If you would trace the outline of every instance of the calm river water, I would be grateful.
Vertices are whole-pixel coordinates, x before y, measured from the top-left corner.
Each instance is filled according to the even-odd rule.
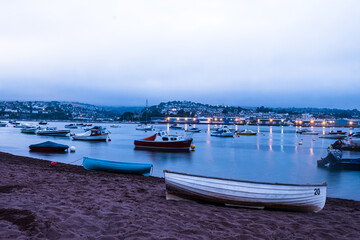
[[[360,175],[359,171],[332,170],[317,168],[316,161],[327,155],[327,147],[335,140],[319,138],[319,136],[302,135],[296,134],[296,127],[237,126],[237,130],[251,129],[260,133],[255,136],[243,136],[231,138],[220,138],[210,136],[210,125],[196,125],[203,131],[193,134],[194,143],[196,147],[195,151],[185,152],[159,152],[139,150],[134,150],[134,140],[152,135],[154,133],[135,130],[136,125],[130,124],[122,124],[120,128],[111,128],[109,124],[97,124],[106,127],[110,132],[111,142],[94,142],[72,141],[70,137],[51,137],[22,134],[19,129],[11,126],[0,128],[0,151],[7,152],[18,155],[34,157],[66,163],[70,163],[79,160],[73,164],[81,165],[83,156],[116,161],[152,163],[154,166],[152,176],[163,177],[163,169],[202,175],[254,181],[303,184],[328,182],[328,196],[349,199],[360,200],[360,193],[358,186]],[[29,152],[29,144],[40,143],[48,140],[76,147],[76,153],[54,154],[48,154]],[[59,129],[64,129],[65,122],[50,122],[47,126],[55,126]],[[344,152],[344,157],[360,157],[360,153]],[[157,130],[169,130],[169,125],[154,125]],[[323,133],[332,129],[315,128],[314,130]],[[184,134],[184,130],[170,130],[173,133]],[[83,132],[83,129],[75,129],[71,132]],[[349,133],[349,129],[342,129],[338,128],[335,130],[343,130]],[[304,145],[298,145],[301,140]]]

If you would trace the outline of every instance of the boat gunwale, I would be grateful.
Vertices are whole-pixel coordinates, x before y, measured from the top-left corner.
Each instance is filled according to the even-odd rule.
[[[211,179],[215,179],[222,180],[238,182],[251,183],[259,184],[276,185],[295,186],[300,186],[304,187],[315,186],[319,187],[322,186],[327,186],[327,183],[325,182],[321,184],[296,184],[282,183],[278,183],[260,182],[253,181],[241,180],[234,179],[215,177],[205,176],[193,174],[176,172],[176,171],[163,170],[164,173],[171,173],[188,176],[199,177]],[[166,181],[166,178],[165,179]]]

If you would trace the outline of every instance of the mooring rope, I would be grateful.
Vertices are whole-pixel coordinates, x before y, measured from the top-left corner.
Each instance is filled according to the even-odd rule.
[[[83,157],[80,158],[74,161],[73,161],[66,164],[71,164],[83,159]]]

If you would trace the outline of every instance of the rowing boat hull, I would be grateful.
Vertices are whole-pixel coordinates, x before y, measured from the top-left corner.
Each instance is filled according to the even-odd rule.
[[[137,149],[146,149],[165,150],[189,150],[192,142],[192,139],[188,139],[190,140],[178,141],[167,141],[169,142],[161,141],[155,141],[139,140],[135,140],[134,142],[136,150]]]
[[[85,157],[83,159],[83,167],[88,170],[97,171],[103,171],[120,173],[133,174],[139,174],[145,176],[149,176],[152,166],[152,164],[139,163],[134,163],[120,162],[104,160],[97,159]]]
[[[205,201],[245,207],[249,207],[286,210],[295,211],[318,212],[324,207],[326,199],[326,184],[316,185],[304,185],[250,182],[200,176],[181,173],[172,172],[164,170],[167,194],[166,195],[167,200],[180,200],[185,199]]]

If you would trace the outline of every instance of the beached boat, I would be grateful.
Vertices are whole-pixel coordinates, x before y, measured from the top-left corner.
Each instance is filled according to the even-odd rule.
[[[59,144],[51,141],[47,141],[39,144],[34,144],[29,146],[30,150],[33,151],[51,152],[62,152],[66,151],[69,147],[68,145]]]
[[[230,129],[225,126],[224,127],[220,129],[217,131],[215,131],[211,133],[211,136],[222,137],[233,137],[234,135],[234,134]]]
[[[153,126],[151,125],[145,124],[141,124],[137,126],[136,129],[136,130],[149,131],[153,130]]]
[[[102,160],[93,158],[83,157],[83,167],[88,170],[97,171],[103,171],[120,173],[133,174],[140,174],[144,176],[150,176],[150,172],[152,168],[152,164],[142,163],[117,162],[115,161]]]
[[[0,121],[0,127],[7,127],[7,122],[4,121]]]
[[[193,139],[191,138],[186,138],[182,136],[178,135],[169,135],[164,131],[157,133],[149,137],[138,140],[135,140],[134,143],[136,149],[144,149],[165,150],[190,150],[190,147]]]
[[[249,207],[270,209],[274,209],[294,211],[301,211],[318,212],[325,206],[326,196],[327,184],[290,184],[268,183],[244,181],[195,175],[175,172],[165,170],[166,196],[166,200],[180,200],[185,199],[205,201],[233,206]]]
[[[92,129],[88,131],[87,131],[84,133],[76,134],[72,135],[73,140],[93,141],[106,141],[109,133],[104,131],[100,129]]]
[[[48,127],[48,128],[41,130],[40,129],[37,133],[37,135],[44,136],[53,136],[66,137],[70,132],[70,130],[57,130],[57,128],[55,127]]]
[[[65,124],[65,128],[73,129],[77,129],[79,127],[75,124],[67,124],[66,126]]]
[[[251,130],[246,129],[244,130],[243,130],[239,132],[236,133],[236,135],[257,135],[257,132],[255,132]]]
[[[342,158],[342,154],[340,150],[331,149],[328,151],[328,155],[320,160],[317,161],[317,166],[320,167],[326,167],[334,169],[341,169],[356,170],[360,170],[360,158],[347,158],[349,159]]]

